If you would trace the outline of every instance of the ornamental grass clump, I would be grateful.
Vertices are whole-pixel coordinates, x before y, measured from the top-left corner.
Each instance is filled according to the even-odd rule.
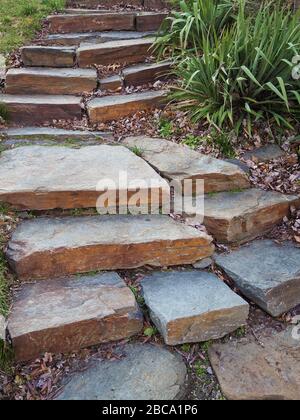
[[[246,14],[245,0],[240,0],[238,12],[234,23],[223,30],[221,35],[212,41],[212,37],[204,33],[200,42],[202,54],[186,54],[182,59],[177,61],[174,71],[178,79],[178,83],[172,90],[171,99],[175,107],[186,110],[194,122],[205,120],[220,130],[227,128],[234,128],[238,133],[242,127],[250,134],[253,123],[260,121],[274,122],[280,127],[292,128],[300,121],[300,15],[279,5],[269,4],[263,4],[254,15]]]

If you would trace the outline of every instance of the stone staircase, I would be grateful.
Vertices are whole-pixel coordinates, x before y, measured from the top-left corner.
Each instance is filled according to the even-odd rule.
[[[140,111],[164,106],[166,92],[153,90],[127,94],[125,87],[136,86],[166,77],[171,62],[155,63],[148,61],[154,33],[167,13],[155,11],[107,11],[95,9],[72,9],[63,14],[49,17],[50,33],[39,44],[22,48],[23,67],[8,70],[6,77],[6,93],[0,95],[0,101],[7,106],[12,127],[0,133],[1,144],[8,149],[0,154],[0,202],[8,204],[18,211],[33,211],[34,217],[21,221],[12,235],[6,250],[6,257],[11,269],[22,284],[15,294],[8,322],[8,328],[17,360],[29,360],[47,352],[68,352],[89,346],[130,337],[143,331],[143,319],[133,293],[122,278],[122,271],[143,267],[156,269],[142,281],[141,288],[152,319],[168,345],[220,338],[247,323],[249,304],[215,275],[204,270],[191,270],[191,265],[213,256],[215,248],[213,241],[238,245],[266,233],[287,216],[291,205],[300,208],[300,198],[251,188],[247,174],[237,165],[200,154],[187,147],[166,140],[143,137],[130,137],[117,142],[108,133],[37,127],[53,120],[81,118],[87,116],[91,125],[125,117]],[[195,224],[170,217],[165,210],[173,199],[170,189],[172,180],[183,186],[186,180],[204,180],[204,209],[196,214],[192,208],[184,208],[184,216],[195,217]],[[101,78],[96,67],[116,63],[122,64],[119,73]],[[160,0],[134,0],[131,5],[153,8],[163,6]],[[97,7],[99,1],[68,1],[70,7]],[[113,201],[117,203],[117,214],[101,214],[110,210]],[[200,216],[209,233],[197,228]],[[89,209],[89,215],[73,215],[81,209]],[[228,266],[220,262],[229,276],[235,276]],[[285,309],[299,300],[297,293]],[[146,214],[132,214],[137,207]],[[175,270],[175,266],[187,266],[185,270]],[[125,173],[127,178],[125,187],[121,175]],[[240,287],[244,295],[248,297],[247,289]],[[103,96],[92,96],[99,89]],[[191,196],[197,193],[192,185]],[[55,218],[49,210],[56,210]],[[120,2],[110,1],[109,6]]]

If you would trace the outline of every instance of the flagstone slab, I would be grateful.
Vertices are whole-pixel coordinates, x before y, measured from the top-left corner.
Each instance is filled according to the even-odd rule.
[[[169,190],[167,182],[160,177],[147,163],[123,146],[104,145],[83,147],[79,149],[57,146],[49,147],[33,146],[19,147],[2,153],[0,157],[0,201],[8,203],[16,208],[22,209],[41,210],[57,208],[65,209],[80,208],[95,208],[99,197],[108,190],[108,194],[116,198],[116,205],[127,206],[127,202],[135,193],[143,181],[145,186],[141,188],[145,202],[141,202],[141,205],[146,205],[149,199],[151,205],[159,206],[163,200],[168,200]],[[128,181],[123,187],[120,183],[119,177],[122,171],[126,173]],[[147,192],[152,193],[150,201]],[[103,182],[103,186],[99,186],[98,182]]]
[[[28,46],[21,48],[21,57],[23,62],[25,66],[30,67],[43,67],[66,68],[73,67],[75,64],[75,47],[43,46]]]
[[[141,283],[143,296],[146,304],[150,311],[150,317],[164,338],[167,345],[176,345],[185,343],[206,341],[223,337],[246,323],[249,311],[249,305],[216,276],[210,273],[194,270],[186,271],[156,272],[144,278]]]
[[[192,227],[175,221],[168,216],[152,215],[146,216],[120,215],[50,218],[41,218],[23,221],[14,232],[8,246],[6,255],[11,267],[21,280],[55,277],[98,270],[106,270],[127,269],[150,265],[158,267],[187,264],[191,264],[201,259],[213,255],[214,247],[210,236]]]
[[[77,59],[79,67],[85,68],[86,67],[90,67],[96,65],[108,65],[118,63],[122,64],[127,63],[126,64],[143,62],[148,57],[152,55],[150,50],[154,41],[154,38],[144,38],[142,39],[117,40],[96,44],[91,44],[82,46],[77,49]]]
[[[105,42],[119,40],[135,39],[139,39],[147,37],[154,36],[156,32],[150,31],[144,32],[130,31],[105,31],[101,32],[86,32],[63,34],[50,34],[41,41],[49,45],[74,46],[78,46],[83,43],[95,44]]]
[[[245,242],[265,234],[282,221],[283,218],[289,214],[290,210],[290,206],[300,207],[300,198],[296,196],[282,194],[277,192],[265,191],[253,188],[248,190],[233,192],[226,192],[205,196],[204,205],[204,224],[217,241],[226,243],[239,242]]]
[[[186,388],[185,384],[186,380],[187,372],[185,364],[179,355],[162,347],[148,344],[130,344],[125,346],[119,346],[114,349],[114,353],[118,356],[116,360],[96,360],[91,362],[83,372],[76,373],[65,380],[65,386],[61,393],[57,396],[56,400],[105,400],[109,401],[120,400],[128,400],[132,401],[141,400],[177,400],[184,396]],[[116,414],[119,410],[111,404],[107,406],[107,414]]]
[[[150,64],[142,64],[125,68],[122,73],[123,73],[124,81],[126,86],[139,86],[148,83],[154,82],[157,80],[164,80],[168,78],[168,74],[170,70],[171,62],[170,61],[166,62]]]
[[[251,336],[236,342],[231,341],[224,344],[214,344],[210,347],[209,354],[213,369],[219,381],[223,393],[228,400],[299,400],[300,392],[300,340],[292,338],[293,328],[289,328],[285,331],[267,336],[259,336],[257,332],[258,340]]]
[[[286,155],[286,154],[278,145],[274,144],[270,144],[255,149],[251,151],[246,152],[243,157],[246,160],[253,160],[259,162],[267,162],[271,160],[280,158]]]
[[[168,15],[168,13],[156,12],[138,12],[136,16],[136,30],[139,31],[157,31],[160,27],[164,20]]]
[[[96,140],[113,141],[113,137],[111,132],[107,132],[80,130],[71,130],[48,127],[26,127],[22,128],[11,128],[0,130],[0,139],[7,140],[29,140],[33,141],[38,140],[48,140],[61,142],[65,141],[82,140]]]
[[[128,137],[122,143],[129,147],[137,147],[141,152],[141,156],[163,176],[169,180],[173,180],[182,183],[186,180],[195,180],[197,179],[204,180],[204,189],[205,193],[236,189],[237,188],[246,188],[250,185],[246,174],[239,168],[235,165],[204,155],[192,150],[186,146],[177,144],[167,140],[157,138],[141,137]]]
[[[77,14],[53,15],[48,17],[50,33],[61,33],[84,32],[102,31],[115,30],[113,31],[122,30],[135,30],[135,17],[134,13],[119,13],[113,12],[111,13],[103,13]]]
[[[216,262],[232,279],[235,283],[236,287],[246,296],[271,315],[277,317],[297,306],[300,302],[300,248],[290,241],[279,244],[269,240],[259,240],[233,251],[229,254],[221,254],[216,257]]]
[[[13,306],[8,321],[8,325],[16,360],[29,360],[41,356],[44,352],[59,353],[65,353],[93,345],[129,337],[140,332],[143,326],[141,313],[136,303],[134,295],[117,273],[104,273],[93,276],[87,276],[58,279],[51,279],[41,282],[22,285],[13,298]]]
[[[150,91],[131,94],[108,96],[100,98],[96,98],[87,103],[87,108],[89,119],[92,124],[114,120],[117,120],[124,117],[129,116],[139,111],[146,111],[152,109],[165,107],[163,106],[166,101],[166,93],[163,91]]]
[[[20,68],[18,69],[11,69],[7,72],[6,83],[6,93],[11,94],[26,94],[75,95],[79,95],[88,92],[93,92],[97,87],[97,74],[96,70],[88,69],[70,69],[36,68]]]
[[[99,84],[100,86],[100,90],[109,90],[114,91],[121,90],[123,87],[123,82],[120,75],[113,75],[105,78],[101,79]]]
[[[81,119],[82,115],[82,110],[81,97],[69,95],[18,95],[0,94],[0,102],[7,108],[9,121],[10,122],[29,125],[50,122],[53,120],[66,120]]]

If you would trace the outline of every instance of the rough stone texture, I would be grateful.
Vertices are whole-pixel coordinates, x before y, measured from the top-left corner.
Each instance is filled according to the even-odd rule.
[[[121,90],[123,85],[121,78],[119,75],[114,75],[100,80],[100,89],[103,90],[113,90],[111,91]]]
[[[85,92],[91,92],[97,88],[97,74],[96,70],[88,69],[79,69],[27,68],[20,68],[18,69],[11,69],[7,72],[6,83],[6,92],[10,94],[53,94],[64,95],[69,94],[74,95],[81,94]]]
[[[108,216],[98,216],[55,218],[40,218],[22,222],[13,234],[6,253],[11,266],[19,278],[26,279],[54,277],[95,270],[110,270],[140,267],[144,265],[163,266],[189,264],[212,255],[214,251],[211,237],[195,228],[176,222],[167,216],[156,215],[146,216],[120,215]]]
[[[137,13],[136,18],[136,30],[139,31],[157,31],[168,14],[166,13],[144,12],[140,12],[142,13]]]
[[[113,31],[122,30],[135,30],[135,15],[128,13],[98,13],[92,14],[76,14],[72,15],[70,14],[49,16],[48,19],[50,26],[50,33],[62,33],[83,32],[104,31],[115,30]]]
[[[107,65],[117,63],[128,63],[126,64],[142,62],[152,54],[150,50],[154,40],[154,38],[145,38],[143,39],[135,39],[111,41],[98,44],[93,44],[80,47],[77,51],[77,58],[79,67],[90,67],[94,65]]]
[[[6,59],[4,55],[2,54],[0,54],[0,81],[5,79],[6,67]]]
[[[83,147],[79,149],[58,146],[46,147],[37,145],[22,147],[3,152],[0,157],[0,201],[8,203],[19,209],[31,209],[40,210],[56,208],[68,209],[75,208],[95,208],[99,197],[107,192],[112,197],[116,196],[117,203],[120,207],[127,206],[127,202],[136,192],[142,179],[145,185],[141,190],[145,196],[141,206],[145,205],[149,202],[148,192],[151,192],[151,199],[149,204],[157,206],[162,205],[169,197],[169,188],[167,182],[160,177],[147,163],[123,146],[104,145]],[[119,171],[126,172],[128,182],[123,186],[119,186]],[[113,183],[113,185],[107,183],[98,189],[98,183],[106,179]]]
[[[53,34],[49,35],[41,41],[51,45],[74,46],[78,46],[82,43],[98,43],[111,41],[116,40],[139,39],[156,35],[153,31],[144,32],[128,31],[109,31],[105,32],[80,33],[60,34]]]
[[[51,140],[55,141],[84,140],[98,140],[113,141],[113,137],[111,132],[90,131],[70,130],[54,128],[42,127],[25,127],[23,128],[11,128],[4,130],[0,130],[0,139],[7,140]]]
[[[165,0],[144,0],[143,3],[145,8],[154,9],[162,9],[170,7],[170,4]]]
[[[300,392],[300,340],[293,339],[291,329],[287,330],[278,334],[265,337],[259,337],[259,343],[254,337],[242,340],[239,342],[229,342],[225,344],[214,344],[210,349],[209,354],[211,363],[219,381],[223,392],[226,397],[231,400],[299,400]]]
[[[213,264],[213,262],[212,258],[206,258],[204,259],[199,261],[193,264],[193,267],[196,269],[205,269],[209,267]]]
[[[42,123],[56,119],[60,119],[65,120],[77,118],[80,119],[82,115],[81,98],[79,97],[68,95],[0,95],[0,102],[5,106],[8,111],[9,117],[9,121],[18,124],[33,124]]]
[[[282,244],[278,244],[270,240],[260,240],[252,243],[228,254],[224,254],[217,256],[216,261],[219,266],[233,279],[238,289],[263,309],[273,316],[277,317],[300,304],[300,248],[295,246],[292,242],[287,242]]]
[[[5,341],[6,337],[6,323],[5,319],[1,314],[0,316],[0,342],[3,341]]]
[[[269,161],[273,159],[277,159],[286,155],[286,154],[279,146],[274,144],[270,144],[270,145],[263,146],[259,148],[255,149],[244,154],[243,158],[247,160],[254,160],[258,162],[265,162]]]
[[[164,348],[147,344],[144,345],[138,344],[122,346],[113,350],[121,357],[114,361],[104,360],[91,362],[88,369],[71,377],[62,392],[57,398],[59,400],[105,400],[109,401],[120,400],[174,400],[182,397],[185,391],[185,382],[187,373],[185,364],[178,354],[170,352]]]
[[[96,7],[100,5],[102,6],[106,6],[107,5],[109,7],[113,5],[124,5],[124,0],[72,0],[67,0],[67,6],[73,6],[86,7],[90,8],[92,7]],[[126,3],[127,5],[138,6],[142,6],[143,2],[143,0],[127,0]]]
[[[138,65],[126,68],[123,71],[123,75],[126,86],[137,86],[145,84],[150,82],[154,82],[157,80],[164,80],[168,78],[168,73],[170,69],[171,62],[162,62],[164,63],[144,64]]]
[[[21,48],[21,57],[23,62],[25,66],[30,67],[45,67],[64,68],[73,67],[75,63],[75,47],[66,47],[44,46],[29,46]]]
[[[159,91],[150,91],[146,92],[138,93],[127,95],[108,96],[91,100],[87,105],[87,109],[90,121],[92,124],[100,122],[104,122],[121,118],[127,116],[129,116],[139,111],[144,110],[146,111],[155,108],[163,108],[165,100],[165,92]]]
[[[106,342],[119,340],[139,333],[143,325],[141,313],[136,303],[134,295],[121,278],[115,273],[106,273],[92,276],[58,279],[53,279],[31,284],[24,284],[14,297],[13,306],[8,321],[8,329],[10,333],[15,354],[16,360],[30,360],[46,352],[56,353],[73,351],[81,348]]]
[[[141,282],[143,295],[150,312],[151,319],[163,336],[165,341],[169,345],[176,345],[184,343],[205,341],[222,337],[245,324],[249,313],[249,305],[216,276],[207,272],[193,271],[174,271],[170,272],[158,272],[145,277]]]
[[[257,189],[250,189],[239,192],[233,192],[221,193],[210,196],[206,196],[204,204],[205,208],[204,224],[217,241],[226,243],[235,242],[244,242],[255,238],[262,235],[270,230],[277,224],[281,222],[284,216],[288,216],[291,204],[300,207],[300,200],[297,196],[287,195],[275,192],[265,191]]]
[[[149,164],[155,168],[165,177],[170,180],[175,180],[182,183],[186,180],[191,179],[204,179],[204,188],[206,193],[229,190],[236,188],[247,188],[249,184],[248,178],[242,170],[235,165],[210,157],[202,155],[185,146],[174,143],[163,139],[143,137],[130,137],[124,140],[124,144],[130,147],[138,147],[142,152],[142,156]]]

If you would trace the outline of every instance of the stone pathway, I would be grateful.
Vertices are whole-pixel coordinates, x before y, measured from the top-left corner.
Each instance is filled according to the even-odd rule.
[[[275,317],[300,304],[299,247],[289,243],[279,245],[269,240],[257,240],[249,245],[238,245],[263,236],[290,214],[290,206],[300,209],[300,198],[251,188],[247,173],[238,164],[213,158],[166,140],[139,136],[115,140],[111,133],[91,131],[93,125],[130,116],[138,111],[163,108],[166,102],[166,90],[148,90],[129,94],[127,88],[166,79],[171,62],[153,63],[151,46],[156,32],[168,12],[149,9],[164,9],[162,0],[133,0],[131,4],[145,6],[145,10],[113,11],[94,9],[100,2],[92,0],[68,1],[69,8],[64,13],[48,17],[50,32],[37,44],[21,48],[23,67],[6,72],[6,92],[0,95],[0,102],[7,106],[11,127],[0,132],[1,145],[7,150],[0,154],[0,202],[10,204],[15,210],[33,211],[31,220],[22,220],[12,234],[6,250],[6,257],[12,271],[18,278],[20,286],[13,296],[13,303],[8,319],[8,328],[17,360],[26,361],[41,356],[44,352],[63,353],[139,335],[146,324],[136,299],[141,291],[144,299],[143,311],[147,311],[168,346],[222,338],[247,323],[250,300]],[[183,396],[187,370],[180,357],[166,347],[139,344],[123,346],[119,343],[116,350],[119,356],[115,361],[96,360],[85,372],[72,376],[58,399],[175,399]],[[231,343],[212,348],[211,360],[225,395],[229,398],[260,397],[256,391],[265,377],[261,373],[265,367],[261,347],[255,342],[233,349]],[[181,183],[204,179],[204,209],[200,214],[189,208],[179,217],[162,214],[164,206],[170,204],[170,182]],[[293,389],[285,386],[284,378],[261,393],[262,397],[299,395],[299,381],[292,375]],[[41,127],[55,120],[87,119],[89,126],[83,131]],[[266,160],[281,153],[275,146],[247,158]],[[110,209],[109,197],[116,197],[119,214],[97,215],[96,210]],[[121,64],[118,73],[102,77],[98,66]],[[143,279],[133,287],[127,276],[136,268],[141,268]],[[234,249],[225,254],[215,254],[214,242],[234,245]],[[141,210],[150,205],[155,214],[147,215],[127,214],[137,203]],[[244,368],[247,388],[243,388],[243,378],[239,371],[249,360],[256,370],[262,360],[259,372]],[[127,194],[119,179],[119,172],[126,172],[131,188]],[[280,360],[284,375],[295,358],[288,348],[288,362]],[[271,338],[274,363],[279,360],[277,338]],[[115,182],[108,190],[98,183],[105,178]],[[120,2],[104,0],[100,3],[109,7]],[[135,197],[141,181],[147,186]],[[201,217],[208,233],[196,222]],[[236,376],[243,393],[235,388]],[[80,215],[80,209],[86,209],[90,215]],[[191,196],[197,192],[192,186],[188,192]],[[222,269],[231,287],[225,285]],[[4,337],[4,328],[0,326],[0,339]],[[102,194],[106,200],[98,200]],[[126,203],[132,199],[132,207]]]
[[[187,372],[185,365],[179,356],[170,352],[163,348],[147,344],[143,345],[129,345],[122,347],[116,349],[116,353],[121,359],[112,361],[97,361],[91,362],[90,366],[82,373],[75,374],[66,385],[63,391],[56,399],[61,400],[162,400],[169,400],[178,399],[184,395],[185,384]]]

